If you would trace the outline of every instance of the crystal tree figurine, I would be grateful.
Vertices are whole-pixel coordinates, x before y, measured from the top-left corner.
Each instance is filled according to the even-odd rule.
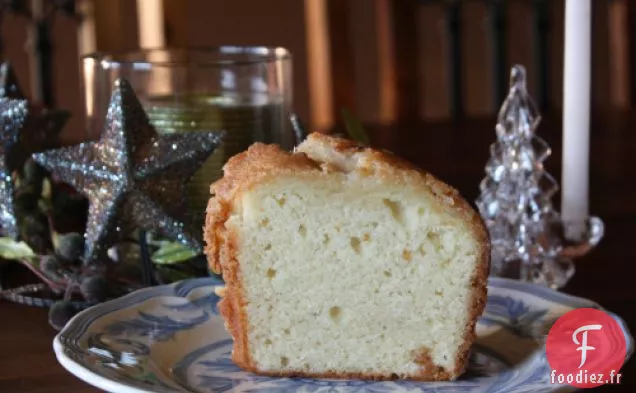
[[[480,185],[481,193],[476,203],[490,232],[492,248],[491,275],[509,277],[557,288],[564,286],[574,273],[572,258],[586,252],[599,241],[603,234],[603,223],[597,218],[590,218],[587,223],[587,232],[583,239],[570,240],[565,238],[564,225],[558,212],[553,208],[551,199],[558,190],[558,185],[552,176],[544,171],[543,164],[551,152],[547,143],[534,134],[540,120],[540,115],[526,89],[526,75],[524,66],[516,65],[511,70],[509,93],[499,112],[496,128],[497,141],[490,148],[491,155],[485,169],[486,175]]]

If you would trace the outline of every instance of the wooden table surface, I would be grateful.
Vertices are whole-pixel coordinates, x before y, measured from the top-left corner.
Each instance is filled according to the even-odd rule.
[[[592,121],[590,200],[591,213],[602,218],[606,226],[606,234],[600,245],[589,254],[577,262],[577,273],[564,292],[592,299],[624,318],[632,332],[636,332],[636,190],[636,112],[597,115]],[[483,176],[483,169],[489,154],[489,146],[494,140],[494,118],[457,121],[453,123],[416,124],[387,127],[369,127],[373,145],[391,150],[423,167],[459,189],[468,200],[473,201],[477,196],[479,183]],[[65,371],[56,361],[52,349],[52,340],[56,332],[47,325],[47,311],[0,301],[0,392],[59,393],[98,392]],[[560,177],[561,124],[558,116],[546,117],[537,133],[546,139],[553,149],[553,155],[546,163],[546,168],[558,181]],[[601,387],[594,391],[636,392],[636,361],[630,360],[623,368],[622,385]],[[554,201],[558,209],[559,200],[557,195]]]

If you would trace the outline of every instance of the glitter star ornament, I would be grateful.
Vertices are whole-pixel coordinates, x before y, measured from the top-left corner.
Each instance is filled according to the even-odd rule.
[[[9,63],[0,64],[0,226],[2,230],[2,235],[17,239],[19,231],[14,206],[14,188],[12,176],[12,172],[21,165],[29,154],[55,145],[57,136],[71,114],[67,112],[46,110],[30,103],[23,96],[19,88],[14,74]]]
[[[89,198],[89,214],[85,236],[85,261],[92,261],[105,257],[108,249],[128,234],[137,229],[145,229],[180,242],[199,252],[202,248],[200,231],[187,211],[185,188],[187,182],[220,143],[224,136],[223,132],[197,132],[159,136],[147,116],[129,83],[121,78],[115,83],[108,109],[104,130],[98,140],[33,155],[34,160],[55,174],[62,181],[71,185]]]

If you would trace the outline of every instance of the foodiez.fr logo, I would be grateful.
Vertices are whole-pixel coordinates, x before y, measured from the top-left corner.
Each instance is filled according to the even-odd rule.
[[[551,328],[546,341],[546,352],[548,361],[551,367],[550,382],[556,384],[566,384],[580,388],[588,388],[595,387],[605,384],[620,384],[622,376],[619,371],[625,361],[626,351],[626,344],[625,337],[621,328],[611,316],[600,310],[588,308],[581,308],[569,312],[560,317]]]

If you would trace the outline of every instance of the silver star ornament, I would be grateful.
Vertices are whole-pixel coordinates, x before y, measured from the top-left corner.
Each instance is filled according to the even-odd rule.
[[[33,155],[34,160],[52,172],[63,182],[68,183],[87,196],[89,200],[89,212],[85,235],[85,262],[105,258],[108,248],[136,229],[145,229],[180,242],[197,251],[202,249],[200,230],[188,213],[185,189],[186,183],[221,142],[225,134],[221,132],[199,132],[165,135],[159,135],[149,121],[147,115],[128,82],[122,79],[115,82],[108,110],[104,129],[98,140]]]
[[[18,168],[29,154],[55,145],[57,136],[70,116],[69,112],[45,109],[32,104],[24,98],[18,86],[15,76],[9,63],[5,62],[0,65],[0,225],[3,235],[16,239],[19,232],[14,203],[14,186],[11,172]]]

